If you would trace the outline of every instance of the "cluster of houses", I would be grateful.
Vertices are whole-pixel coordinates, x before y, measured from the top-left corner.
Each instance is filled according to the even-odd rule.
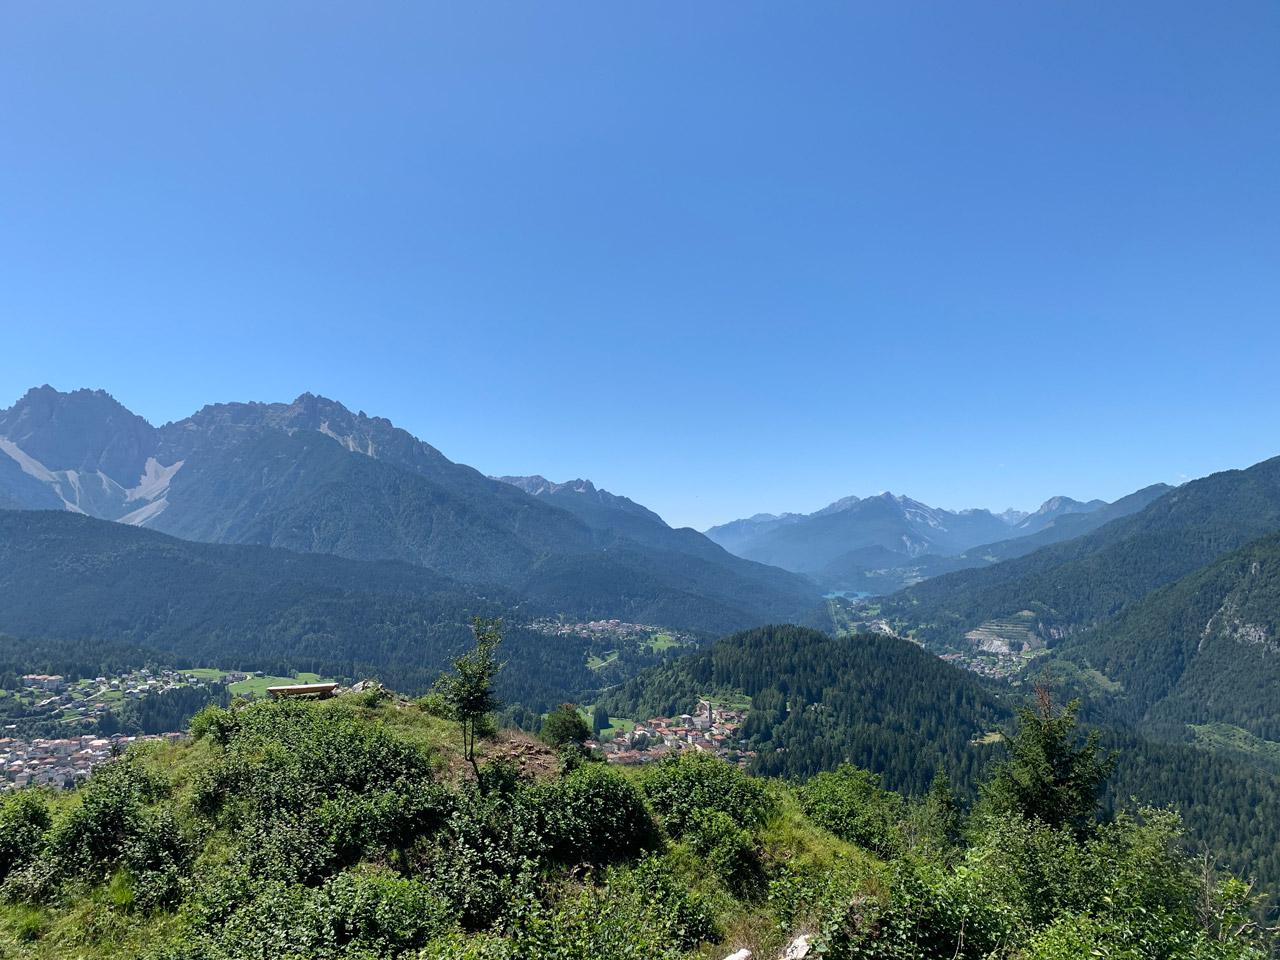
[[[940,659],[988,678],[999,679],[1007,678],[1022,669],[1026,664],[1026,659],[1019,654],[1007,653],[984,652],[976,654],[957,653],[940,655]]]
[[[590,741],[585,745],[601,749],[609,762],[625,765],[637,765],[656,761],[666,754],[688,750],[710,753],[727,760],[734,760],[743,767],[755,753],[746,749],[747,741],[739,738],[738,731],[746,714],[741,712],[719,708],[704,700],[700,702],[694,715],[683,714],[677,718],[660,717],[637,724],[631,732],[619,731],[612,740]]]
[[[91,718],[100,716],[109,709],[111,700],[131,700],[189,683],[194,684],[202,682],[199,677],[183,675],[180,671],[163,670],[153,675],[151,671],[145,669],[117,678],[99,677],[69,685],[62,675],[29,674],[21,678],[22,685],[38,697],[47,694],[33,704],[35,709],[54,712],[70,710],[82,717]]]
[[[616,619],[567,624],[548,619],[540,619],[533,622],[530,627],[540,632],[551,635],[589,637],[609,634],[620,636],[647,634],[654,632],[656,628],[649,626],[621,621]]]
[[[158,736],[130,737],[118,735],[103,737],[92,735],[62,739],[37,739],[27,742],[13,738],[0,738],[0,791],[33,786],[49,786],[58,789],[70,789],[89,778],[95,766],[120,753],[134,742],[155,740],[172,742],[186,735],[178,733],[169,733]]]

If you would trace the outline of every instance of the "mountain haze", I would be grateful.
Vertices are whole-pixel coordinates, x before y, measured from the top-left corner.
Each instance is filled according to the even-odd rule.
[[[1191,573],[1253,539],[1280,529],[1280,457],[1244,469],[1217,473],[1165,492],[1136,512],[1117,518],[1082,536],[1049,545],[1007,561],[938,576],[883,599],[882,611],[904,630],[912,630],[916,638],[937,649],[964,648],[966,633],[991,620],[1030,610],[1040,618],[1040,630],[1046,639],[1098,624],[1155,589]],[[1134,502],[1159,491],[1148,487]]]
[[[949,511],[933,508],[910,498],[885,493],[864,499],[848,497],[804,518],[777,518],[747,527],[751,521],[734,521],[739,526],[713,527],[706,535],[724,544],[733,543],[735,552],[746,558],[813,575],[829,568],[883,565],[895,556],[905,562],[926,553],[949,555],[963,551],[966,547],[1009,536],[1009,524],[986,510]]]
[[[64,509],[196,540],[277,547],[364,560],[402,560],[460,581],[496,584],[531,595],[554,597],[564,610],[618,618],[641,609],[679,612],[677,627],[720,629],[797,616],[815,602],[817,590],[801,577],[732,556],[692,530],[673,531],[655,514],[624,498],[596,499],[591,513],[580,493],[546,499],[457,463],[385,419],[352,412],[337,402],[306,393],[292,403],[231,403],[206,406],[187,419],[153,428],[102,391],[63,393],[41,386],[0,414],[0,494],[21,508]]]

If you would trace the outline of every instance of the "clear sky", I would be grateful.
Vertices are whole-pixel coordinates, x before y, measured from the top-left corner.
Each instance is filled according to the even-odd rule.
[[[630,3],[245,2],[22,3],[0,5],[0,408],[34,385],[101,387],[156,424],[214,401],[290,399],[307,390],[386,417],[482,472],[588,478],[697,528],[760,511],[811,511],[843,495],[893,490],[944,507],[1032,508],[1052,494],[1112,499],[1153,481],[1171,482],[1280,455],[1280,4],[1272,0],[1049,0]]]

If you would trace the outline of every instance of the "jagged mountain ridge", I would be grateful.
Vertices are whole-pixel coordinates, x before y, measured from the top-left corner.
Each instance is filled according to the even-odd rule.
[[[1051,498],[1043,503],[1037,510],[1014,525],[1014,530],[1022,534],[1028,534],[1036,532],[1059,517],[1071,514],[1089,513],[1108,505],[1106,501],[1095,499],[1086,503],[1064,496],[1059,495]]]
[[[658,514],[626,497],[613,494],[606,490],[596,488],[592,481],[579,478],[563,483],[554,483],[539,475],[525,477],[507,476],[491,478],[517,487],[530,495],[543,498],[576,512],[573,508],[586,504],[640,515],[655,523],[668,526]]]
[[[445,457],[440,451],[382,418],[353,413],[336,401],[306,393],[291,403],[210,404],[187,419],[155,427],[134,416],[103,391],[64,393],[41,386],[0,414],[0,492],[23,508],[65,508],[99,518],[124,521],[188,539],[225,543],[248,543],[369,560],[405,560],[457,579],[555,595],[567,609],[607,617],[634,605],[634,595],[683,597],[677,609],[693,610],[695,591],[706,607],[703,625],[788,620],[809,607],[817,593],[803,578],[733,557],[694,531],[674,531],[638,504],[635,513],[609,508],[610,517],[630,517],[644,528],[638,539],[605,518],[593,521]]]

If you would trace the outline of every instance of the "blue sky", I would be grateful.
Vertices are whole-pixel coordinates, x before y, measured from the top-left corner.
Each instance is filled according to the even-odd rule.
[[[308,390],[383,416],[483,472],[583,476],[697,528],[760,511],[813,510],[841,496],[891,489],[943,507],[1033,508],[1051,494],[1112,499],[1153,481],[1171,482],[1280,455],[1280,4],[1257,2],[905,2],[639,4],[306,2],[178,4],[167,2],[6,3],[0,18],[0,407],[36,384],[101,387],[157,424],[224,400],[286,400]]]

